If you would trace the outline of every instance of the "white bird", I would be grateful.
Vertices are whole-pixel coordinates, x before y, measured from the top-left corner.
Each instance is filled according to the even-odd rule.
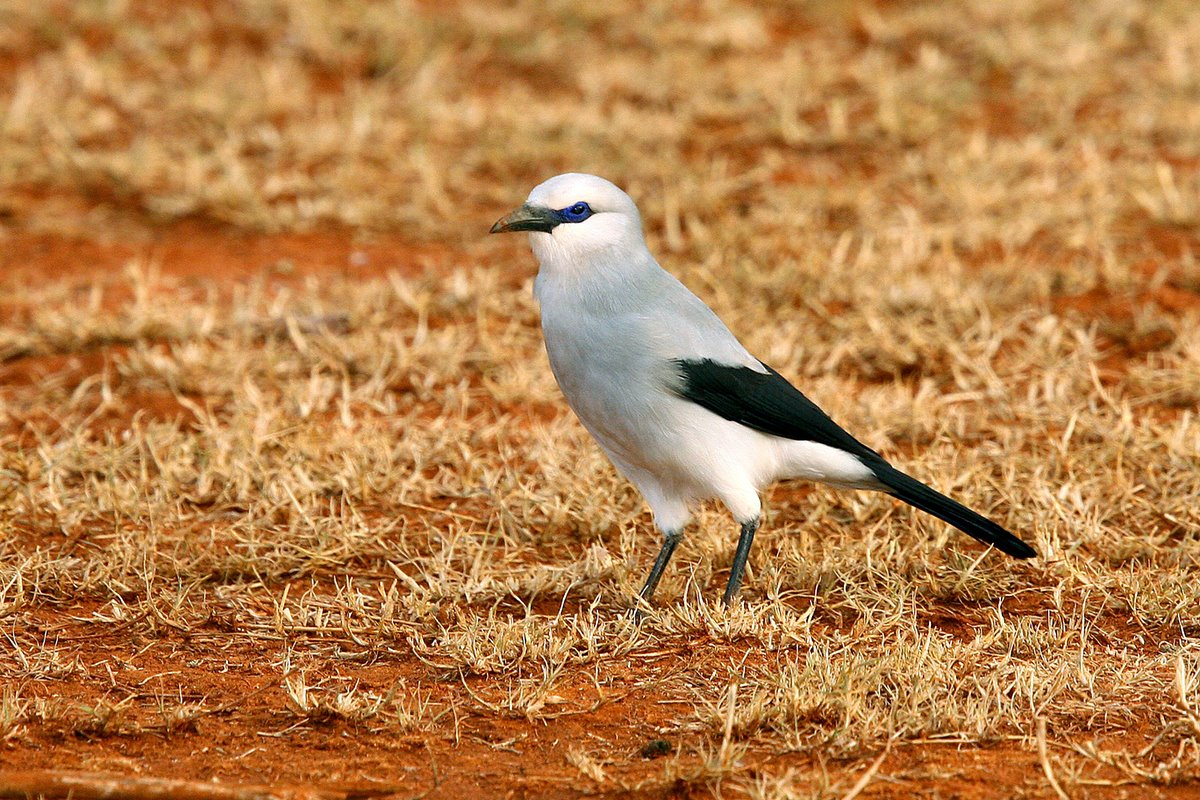
[[[781,479],[807,479],[845,488],[882,491],[892,495],[1017,558],[1033,557],[1036,551],[1001,526],[892,467],[879,454],[856,440],[778,373],[752,356],[705,303],[657,263],[645,244],[639,211],[631,198],[613,183],[593,175],[570,173],[551,178],[532,190],[525,204],[495,223],[490,233],[526,231],[540,267],[535,283],[545,343],[552,370],[569,404],[617,469],[641,491],[663,536],[659,554],[639,595],[649,602],[697,503],[713,498],[722,502],[742,527],[724,597],[727,606],[738,592],[760,515],[760,491]]]

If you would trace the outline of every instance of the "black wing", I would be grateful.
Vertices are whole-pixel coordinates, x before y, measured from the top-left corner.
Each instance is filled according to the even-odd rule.
[[[861,443],[839,426],[815,404],[772,368],[763,365],[767,372],[762,373],[748,367],[723,365],[709,359],[693,360],[676,359],[675,363],[683,380],[681,385],[675,388],[677,394],[724,418],[765,433],[793,440],[812,441],[852,453],[874,470],[877,463],[886,463],[876,452]]]
[[[696,360],[675,360],[683,382],[674,389],[678,395],[697,404],[722,417],[762,432],[793,440],[812,441],[848,452],[857,457],[872,471],[890,494],[956,527],[971,536],[1017,558],[1027,558],[1037,555],[1032,548],[998,524],[892,467],[877,453],[857,440],[831,420],[819,407],[770,367],[763,365],[767,372],[761,373],[748,367],[723,365],[708,359]]]

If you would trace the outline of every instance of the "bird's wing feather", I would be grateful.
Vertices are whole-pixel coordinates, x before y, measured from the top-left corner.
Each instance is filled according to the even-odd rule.
[[[947,522],[975,538],[1018,558],[1027,558],[1037,555],[1032,548],[999,525],[892,467],[879,455],[838,426],[824,412],[779,374],[764,364],[765,373],[746,367],[723,365],[708,359],[675,361],[682,379],[676,393],[724,418],[763,432],[790,439],[812,441],[851,453],[873,472],[888,493]]]
[[[840,427],[814,403],[773,369],[763,364],[764,373],[748,367],[721,364],[709,359],[676,359],[674,363],[682,380],[674,389],[675,393],[726,419],[768,434],[794,440],[812,441],[851,453],[871,468],[883,460],[880,456]]]

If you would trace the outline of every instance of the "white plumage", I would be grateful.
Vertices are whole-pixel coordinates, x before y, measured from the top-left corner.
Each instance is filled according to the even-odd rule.
[[[526,231],[540,267],[535,286],[551,368],[570,406],[615,465],[643,494],[665,539],[642,596],[649,600],[696,502],[718,498],[742,525],[742,537],[725,597],[727,603],[737,591],[760,511],[760,491],[778,479],[801,478],[850,488],[888,491],[946,519],[947,515],[904,495],[913,489],[875,453],[854,440],[788,384],[749,353],[709,307],[657,263],[645,245],[638,207],[624,191],[600,177],[575,173],[556,176],[534,188],[523,206],[496,223],[491,232]],[[955,519],[946,520],[1021,557],[1034,552],[995,524],[919,484],[935,497],[989,524],[988,537]]]

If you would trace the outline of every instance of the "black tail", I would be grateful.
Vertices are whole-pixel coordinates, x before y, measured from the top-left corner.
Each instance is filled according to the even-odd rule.
[[[935,516],[974,538],[1016,558],[1029,558],[1037,555],[1034,549],[1001,526],[907,475],[887,465],[872,465],[878,479],[886,486],[889,493],[917,508]]]

